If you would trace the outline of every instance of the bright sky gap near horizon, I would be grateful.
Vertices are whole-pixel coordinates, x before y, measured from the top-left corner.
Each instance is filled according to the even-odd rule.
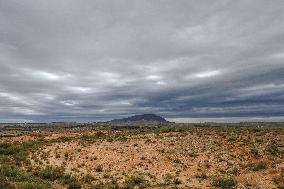
[[[280,0],[214,0],[179,0],[175,1],[125,0],[86,0],[82,1],[74,0],[0,0],[0,122],[11,121],[57,121],[61,120],[98,121],[124,117],[135,114],[154,113],[170,119],[179,120],[187,120],[191,118],[198,120],[219,120],[251,120],[266,119],[272,121],[284,120],[284,1]]]

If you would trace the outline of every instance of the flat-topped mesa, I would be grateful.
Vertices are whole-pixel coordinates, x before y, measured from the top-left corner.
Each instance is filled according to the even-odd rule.
[[[112,123],[169,123],[168,121],[161,117],[157,115],[153,114],[144,114],[142,115],[135,115],[130,117],[119,119],[115,119],[109,122]]]

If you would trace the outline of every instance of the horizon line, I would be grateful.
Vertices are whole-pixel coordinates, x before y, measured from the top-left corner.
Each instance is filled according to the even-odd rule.
[[[253,123],[258,122],[264,122],[262,123],[268,122],[272,122],[279,123],[284,122],[284,116],[272,116],[268,117],[214,117],[216,118],[210,117],[195,117],[191,118],[187,117],[183,117],[169,118],[165,117],[166,120],[171,122],[180,123],[236,123],[249,122]],[[19,124],[28,123],[34,123],[32,124],[41,123],[61,123],[59,122],[65,123],[69,123],[73,122],[80,123],[101,123],[110,121],[112,119],[106,120],[79,120],[81,119],[74,120],[53,120],[49,121],[43,120],[44,121],[35,120],[15,119],[0,119],[0,124],[11,123]]]

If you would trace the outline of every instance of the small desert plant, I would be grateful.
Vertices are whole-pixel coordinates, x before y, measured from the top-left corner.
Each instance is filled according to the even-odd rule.
[[[138,185],[143,183],[145,180],[142,176],[133,176],[127,181],[130,183],[134,185]]]
[[[135,186],[143,187],[147,185],[146,182],[145,178],[143,176],[139,175],[134,175],[136,176],[131,176],[127,181],[126,179],[125,185],[126,183],[126,188],[133,188]]]
[[[50,187],[43,185],[37,182],[21,182],[23,183],[18,183],[17,186],[18,188],[25,189],[49,189]]]
[[[50,188],[49,185],[35,177],[31,174],[15,166],[2,165],[4,166],[0,166],[0,188],[10,189],[14,188],[33,189],[33,188],[38,189],[43,189]]]
[[[173,163],[179,164],[182,164],[182,161],[179,159],[175,159],[174,158]]]
[[[182,184],[182,181],[180,179],[176,178],[173,180],[173,183],[176,185]]]
[[[166,185],[170,184],[172,181],[174,177],[170,174],[166,174],[165,178],[164,176],[164,180],[163,184]]]
[[[103,172],[103,166],[102,165],[98,165],[95,169],[96,172]]]
[[[263,162],[259,162],[255,164],[253,164],[252,169],[254,171],[258,171],[263,170],[267,168],[267,163]]]
[[[256,148],[252,148],[250,151],[254,158],[259,158],[260,156],[259,152]]]
[[[69,154],[70,153],[66,152],[64,154],[65,160],[68,160]]]
[[[85,181],[83,182],[90,183],[96,179],[92,176],[93,175],[88,174],[86,175],[85,175],[83,179]]]
[[[208,178],[208,176],[204,173],[200,173],[202,174],[197,174],[194,176],[198,179],[204,180]]]
[[[55,155],[56,160],[57,159],[60,158],[60,154],[56,152]]]
[[[238,182],[233,179],[234,178],[225,177],[215,177],[217,178],[213,178],[211,184],[211,185],[215,187],[219,187],[223,189],[231,189],[235,187],[237,183]]]
[[[75,181],[70,183],[69,182],[67,189],[81,189],[81,184],[79,182]]]
[[[54,181],[58,179],[64,178],[64,171],[63,169],[59,167],[47,166],[47,167],[39,171],[38,175],[43,179],[51,181]]]
[[[273,182],[278,186],[278,189],[284,189],[284,180],[283,179],[284,177],[281,176],[283,175],[279,176],[273,178]]]
[[[56,139],[55,138],[53,142],[67,142],[71,141],[75,139],[74,137],[61,136]]]
[[[106,134],[100,131],[98,131],[95,135],[96,138],[101,139],[102,139],[106,138]]]

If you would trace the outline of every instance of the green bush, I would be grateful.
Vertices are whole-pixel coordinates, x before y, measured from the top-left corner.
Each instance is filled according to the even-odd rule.
[[[30,152],[35,150],[36,149],[42,144],[45,142],[44,140],[42,141],[33,141],[18,143],[20,142],[10,143],[0,143],[0,155],[2,155],[1,160],[4,155],[4,157],[8,157],[9,161],[15,164],[16,165],[21,165],[22,162],[27,160],[27,158]],[[10,160],[14,160],[15,161],[10,161]],[[5,163],[7,163],[6,161]]]
[[[64,179],[65,173],[64,175],[64,170],[62,168],[58,167],[47,166],[47,167],[41,170],[40,169],[39,175],[41,178],[46,180],[53,181],[60,179]]]
[[[141,186],[146,184],[146,181],[143,176],[138,175],[136,176],[131,176],[126,182],[126,186],[129,188],[133,188],[135,186]]]
[[[237,183],[238,182],[233,179],[234,178],[229,178],[225,177],[223,178],[221,177],[216,177],[218,178],[213,178],[213,181],[212,179],[211,185],[215,187],[219,187],[223,189],[231,189],[235,187]]]
[[[23,170],[22,170],[15,166],[9,165],[4,165],[0,166],[0,176],[2,177],[6,177],[10,180],[17,181],[17,182],[30,181],[31,179],[31,175],[30,175]]]
[[[3,165],[1,166],[0,167],[0,188],[10,189],[11,188],[30,189],[43,189],[50,188],[49,184],[47,184],[43,181],[31,174],[15,166]]]
[[[16,177],[20,175],[19,170],[15,167],[14,166],[2,165],[0,168],[0,174],[1,176],[10,177]]]
[[[19,152],[20,150],[19,145],[12,143],[0,143],[0,155],[13,155]]]

